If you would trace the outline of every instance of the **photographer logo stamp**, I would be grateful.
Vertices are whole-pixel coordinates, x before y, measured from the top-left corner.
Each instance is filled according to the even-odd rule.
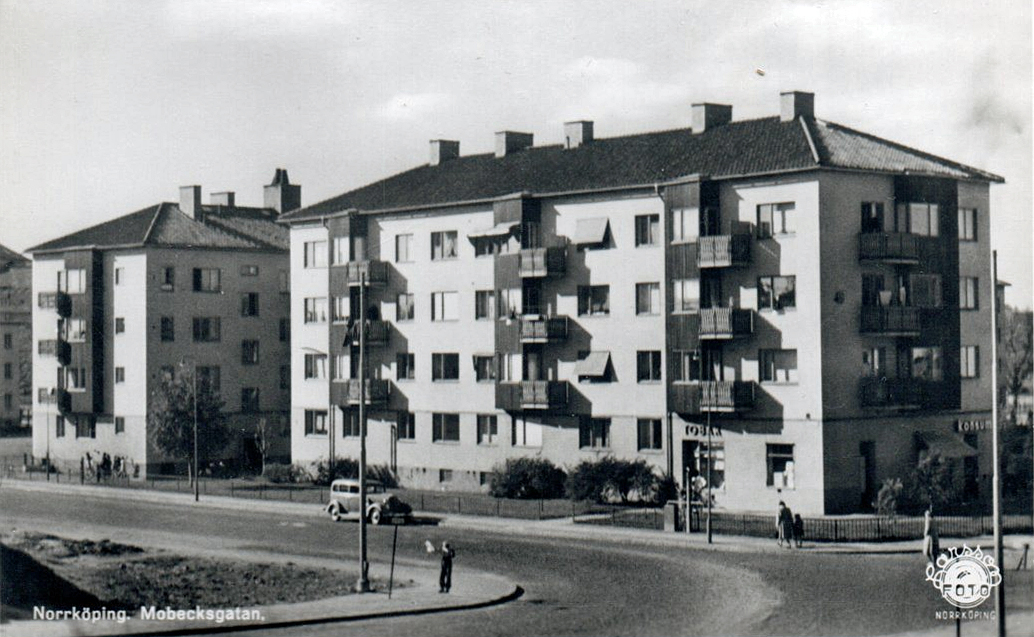
[[[964,545],[961,551],[956,547],[951,547],[937,558],[936,564],[928,564],[926,570],[926,580],[932,582],[947,602],[960,609],[969,609],[977,607],[989,598],[994,587],[1000,585],[1002,577],[992,555],[985,555],[979,546],[974,550]]]

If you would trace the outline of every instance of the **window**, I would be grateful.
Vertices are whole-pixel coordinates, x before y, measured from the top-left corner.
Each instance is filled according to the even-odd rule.
[[[757,207],[757,217],[758,237],[763,238],[794,233],[796,230],[794,209],[795,203],[778,203],[776,204],[762,204]]]
[[[327,267],[327,241],[310,241],[304,243],[304,268],[323,268]]]
[[[115,434],[120,434],[125,432],[125,418],[116,416],[114,419]]]
[[[513,446],[532,447],[541,447],[542,443],[542,425],[528,422],[524,418],[513,417],[511,424],[511,442]]]
[[[160,340],[163,342],[172,342],[175,340],[174,317],[160,317]]]
[[[331,261],[333,265],[349,263],[351,251],[349,236],[334,237],[331,244],[332,248]]]
[[[497,354],[498,365],[497,368],[497,380],[507,382],[521,379],[521,371],[518,362],[518,355],[513,353],[505,353],[501,352]]]
[[[170,266],[166,266],[161,269],[160,280],[160,289],[163,291],[174,291],[175,287],[175,268]]]
[[[911,378],[933,381],[941,381],[943,378],[942,367],[942,351],[940,347],[915,347],[911,349]]]
[[[432,419],[432,442],[460,442],[459,418],[459,414],[451,413],[434,413]]]
[[[244,293],[241,298],[241,317],[255,317],[259,316],[259,294],[251,292],[253,293]]]
[[[305,422],[305,435],[326,435],[327,431],[327,411],[323,410],[305,410],[304,414]]]
[[[439,469],[439,482],[444,483],[453,481],[453,470],[449,469]]]
[[[580,448],[599,449],[605,449],[609,448],[609,435],[611,420],[607,418],[596,418],[582,417],[580,422],[579,431],[579,444]]]
[[[504,254],[509,252],[511,239],[509,235],[504,237],[484,237],[472,238],[475,252],[475,257],[485,257],[500,254]]]
[[[600,316],[609,315],[609,285],[597,285],[595,286],[578,286],[578,314],[581,316]]]
[[[13,335],[9,333],[5,333],[3,336],[3,343],[4,349],[8,349],[8,350],[13,348]]]
[[[66,341],[71,342],[85,342],[87,334],[87,325],[85,319],[75,318],[70,318],[62,320],[60,328]],[[10,334],[5,334],[5,349],[10,349]]]
[[[325,323],[327,320],[327,299],[323,297],[312,297],[304,299],[304,322],[308,324],[315,323]]]
[[[674,279],[672,283],[673,285],[673,313],[687,313],[698,312],[700,308],[700,282],[698,278],[690,279]]]
[[[882,347],[875,347],[864,351],[862,356],[863,368],[863,376],[871,378],[883,378],[886,374],[886,350]]]
[[[304,379],[312,379],[323,380],[327,378],[326,370],[327,356],[324,354],[306,353],[304,356]]]
[[[279,369],[279,388],[282,390],[286,390],[290,389],[291,383],[290,365],[282,365]]]
[[[680,208],[672,210],[672,243],[694,241],[698,238],[699,232],[699,208]]]
[[[120,267],[116,267],[114,270],[114,283],[116,286],[121,285],[124,277],[124,268]]]
[[[479,486],[489,486],[494,478],[496,472],[488,472],[482,471],[478,473],[479,481]]]
[[[68,391],[85,391],[86,387],[86,369],[81,367],[65,367],[65,386]]]
[[[939,204],[919,203],[899,203],[896,207],[896,220],[899,231],[903,230],[904,223],[907,218],[907,232],[923,236],[939,236]]]
[[[656,315],[660,313],[660,300],[659,283],[636,283],[636,315]]]
[[[865,233],[883,232],[884,228],[884,207],[883,203],[873,202],[863,202],[861,205],[861,231]]]
[[[662,422],[660,419],[645,419],[641,418],[637,420],[637,447],[639,451],[650,450],[659,450],[663,449]]]
[[[479,414],[477,417],[477,445],[496,445],[498,437],[498,427],[497,416]]]
[[[396,313],[396,321],[404,321],[413,320],[414,316],[414,308],[415,302],[413,293],[402,293],[397,296]]]
[[[411,380],[415,379],[415,354],[411,353],[400,353],[396,355],[396,380]]]
[[[397,436],[399,440],[415,440],[415,414],[411,412],[404,412],[400,411],[397,415]]]
[[[960,277],[959,282],[959,305],[960,309],[974,310],[978,308],[978,279],[975,277]]]
[[[889,304],[890,295],[893,293],[887,290],[887,294],[880,294],[885,291],[884,284],[884,278],[882,274],[862,274],[862,293],[861,300],[863,306],[870,307]],[[884,303],[886,299],[888,303]]]
[[[975,208],[968,208],[958,207],[958,231],[960,241],[977,241],[977,212]]]
[[[218,342],[221,338],[221,319],[218,317],[193,317],[193,340],[196,342]]]
[[[3,370],[3,374],[5,379],[9,379],[13,378],[13,368],[12,363],[4,363]]]
[[[86,292],[86,269],[70,269],[58,272],[58,290],[70,294],[77,294]]]
[[[279,321],[279,340],[282,342],[290,342],[290,318],[281,318]]]
[[[281,294],[289,294],[290,290],[290,275],[288,270],[279,270],[278,275],[278,289]]]
[[[257,364],[259,361],[259,340],[243,340],[241,344],[241,363],[247,365]]]
[[[499,306],[499,316],[504,317],[516,317],[522,313],[523,299],[522,288],[506,288],[498,290]]]
[[[240,276],[259,276],[259,267],[255,265],[240,265]]]
[[[759,351],[760,377],[761,382],[797,382],[797,351],[793,349],[782,350],[772,349],[768,349]]]
[[[659,215],[655,214],[649,215],[640,215],[635,217],[635,243],[636,247],[657,245],[659,232]]]
[[[459,380],[459,358],[457,353],[432,353],[432,380],[436,381]]]
[[[193,291],[198,292],[221,292],[221,270],[217,268],[193,268]]]
[[[457,257],[457,231],[431,232],[431,261],[437,260],[454,259]]]
[[[475,320],[487,320],[494,319],[496,315],[495,311],[496,307],[495,300],[495,294],[494,290],[480,290],[475,292]]]
[[[795,276],[767,276],[758,278],[757,288],[758,310],[767,309],[779,310],[795,307]]]
[[[940,275],[932,274],[913,274],[909,276],[910,298],[910,305],[915,307],[928,308],[935,308],[940,307],[942,303],[941,289],[941,280]]]
[[[199,366],[197,369],[197,375],[198,383],[203,387],[208,387],[214,393],[218,394],[221,390],[221,368],[218,366]]]
[[[661,351],[637,351],[637,382],[652,382],[661,380]]]
[[[349,319],[351,306],[351,298],[349,295],[331,296],[332,301],[331,306],[331,320],[334,322],[345,322]]]
[[[342,416],[341,423],[341,436],[347,438],[351,437],[356,438],[361,437],[361,422],[358,411],[354,409],[341,409]]]
[[[783,488],[794,488],[795,484],[794,467],[794,446],[790,444],[766,444],[767,485]]]
[[[115,383],[123,383],[125,380],[125,367],[115,367],[114,371]]]
[[[352,371],[351,358],[349,354],[337,354],[333,360],[332,377],[335,380],[344,380],[352,377]]]
[[[724,489],[725,460],[724,455],[724,442],[713,442],[709,447],[705,441],[691,441],[689,463],[691,479],[700,476],[706,481],[710,471],[711,489]]]
[[[412,250],[413,242],[413,234],[400,234],[395,236],[395,261],[398,263],[407,263],[413,261],[413,254]]]
[[[244,387],[241,391],[241,413],[254,413],[260,411],[259,398],[259,389],[252,387]]]
[[[475,355],[473,358],[475,373],[476,382],[493,382],[496,378],[495,355]]]
[[[75,421],[76,433],[76,438],[96,438],[96,425],[95,421],[92,417],[84,415],[74,417]]]
[[[56,427],[55,436],[60,438],[65,436],[65,421],[64,417],[60,415],[56,417]]]
[[[432,321],[440,322],[443,321],[455,321],[459,319],[458,300],[458,292],[434,292],[431,294],[432,314]]]
[[[13,395],[8,393],[9,394],[4,394],[3,399],[4,410],[13,410]]]
[[[979,351],[977,346],[962,346],[960,350],[961,374],[961,378],[977,378],[979,375]]]

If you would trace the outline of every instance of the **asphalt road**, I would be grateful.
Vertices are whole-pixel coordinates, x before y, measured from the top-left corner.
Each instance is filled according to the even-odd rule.
[[[524,588],[527,593],[517,602],[478,611],[306,627],[302,634],[313,635],[625,635],[773,635],[874,635],[904,632],[934,626],[948,627],[934,618],[934,611],[948,608],[924,578],[924,564],[918,555],[843,555],[787,551],[783,554],[722,553],[687,549],[679,550],[620,543],[581,542],[521,537],[485,532],[418,526],[400,528],[400,558],[432,563],[423,550],[424,541],[450,540],[457,550],[455,577],[460,578],[468,567],[503,575]],[[4,527],[77,524],[110,528],[109,538],[118,540],[120,528],[153,533],[173,533],[195,538],[199,546],[218,545],[348,560],[357,556],[357,523],[333,523],[327,518],[302,518],[213,509],[191,512],[189,507],[69,495],[47,495],[0,488],[0,519]],[[391,528],[370,529],[370,552],[373,574],[385,569],[391,550]],[[248,631],[248,635],[294,635],[298,630]]]

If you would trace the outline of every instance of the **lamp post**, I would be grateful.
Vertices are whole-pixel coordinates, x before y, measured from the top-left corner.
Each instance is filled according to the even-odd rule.
[[[709,407],[706,416],[707,440],[707,506],[706,529],[707,540],[708,544],[712,543],[712,466],[713,456],[711,434],[711,412]]]
[[[991,332],[992,344],[992,443],[993,481],[992,485],[993,507],[993,532],[995,559],[1000,569],[1004,567],[1002,537],[1001,484],[999,439],[998,380],[998,339],[997,274],[997,251],[992,251],[992,283],[995,288],[992,297],[992,328]],[[1003,579],[996,589],[995,606],[998,637],[1006,637],[1006,616],[1005,583]]]
[[[359,473],[360,527],[359,539],[360,545],[360,574],[357,584],[357,593],[370,592],[370,587],[368,574],[369,566],[367,555],[367,518],[366,511],[367,495],[366,472],[366,434],[367,430],[365,401],[366,363],[366,323],[365,319],[366,277],[366,272],[360,269],[360,295],[358,324],[359,330],[359,386],[358,390],[360,441]]]

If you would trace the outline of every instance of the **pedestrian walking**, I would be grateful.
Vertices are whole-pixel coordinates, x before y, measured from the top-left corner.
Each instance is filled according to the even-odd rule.
[[[800,514],[795,514],[793,520],[793,538],[796,548],[801,548],[804,534],[804,523]]]
[[[936,526],[936,522],[933,516],[932,504],[924,513],[924,528],[923,553],[929,564],[936,565],[936,561],[939,554],[939,539]]]
[[[776,523],[778,534],[778,541],[780,547],[785,540],[787,548],[792,548],[793,530],[793,514],[783,501],[779,501]]]
[[[440,593],[449,593],[451,588],[452,579],[453,561],[456,553],[452,548],[449,542],[443,542],[441,551],[442,551],[440,579]]]

